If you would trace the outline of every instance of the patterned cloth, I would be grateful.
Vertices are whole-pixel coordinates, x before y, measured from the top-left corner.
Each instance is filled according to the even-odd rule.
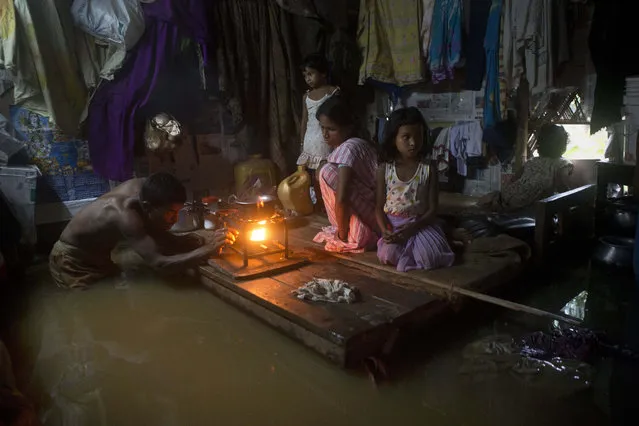
[[[66,288],[85,288],[91,284],[104,278],[115,276],[120,272],[119,268],[114,264],[109,255],[101,256],[76,247],[58,240],[53,247],[49,257],[49,262],[50,272],[54,280],[59,287]]]
[[[386,193],[386,201],[384,207],[384,213],[389,214],[413,217],[424,213],[426,195],[429,172],[430,168],[428,164],[420,163],[415,173],[411,179],[406,182],[400,180],[397,175],[396,168],[394,163],[387,163],[385,167]]]
[[[433,83],[438,83],[448,78],[452,80],[454,78],[453,71],[454,67],[458,64],[461,58],[462,21],[463,17],[462,12],[462,0],[436,0],[432,19],[431,38],[429,52],[429,64],[432,77]]]
[[[521,177],[503,188],[500,197],[500,203],[502,207],[511,210],[527,207],[535,202],[553,194],[555,186],[555,179],[560,172],[572,173],[573,165],[568,160],[561,158],[557,159],[541,157],[534,157],[525,163]]]
[[[377,238],[374,229],[376,229],[375,208],[375,176],[377,168],[375,150],[368,142],[357,138],[353,138],[346,141],[339,146],[328,156],[328,163],[320,171],[320,186],[324,203],[331,226],[325,228],[315,236],[314,241],[320,243],[326,243],[325,250],[329,251],[350,252],[360,252],[370,245],[374,244]],[[344,243],[337,236],[337,223],[335,205],[337,191],[339,180],[339,166],[351,167],[353,169],[350,194],[350,207],[352,212],[350,220],[348,242]]]
[[[381,263],[396,266],[398,271],[403,272],[414,270],[428,270],[445,267],[450,267],[454,263],[455,257],[440,225],[437,224],[425,227],[403,244],[390,244],[379,238],[377,245],[377,256]],[[415,221],[414,217],[410,218],[391,215],[386,215],[394,230]]]
[[[363,60],[360,70],[359,81],[361,85],[368,79],[372,79],[380,82],[403,86],[417,83],[423,80],[420,32],[420,22],[422,18],[422,0],[361,0],[360,5],[358,32],[358,43],[363,53]]]

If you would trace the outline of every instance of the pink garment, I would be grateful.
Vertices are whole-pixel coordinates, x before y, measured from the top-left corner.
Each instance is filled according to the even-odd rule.
[[[379,239],[377,245],[377,255],[381,263],[396,266],[398,271],[403,272],[414,270],[428,270],[445,267],[450,267],[454,263],[455,255],[452,251],[445,235],[441,227],[436,224],[421,229],[417,234],[410,238],[403,244],[387,244],[383,239]],[[392,215],[387,216],[394,230],[413,221],[415,218]]]
[[[377,238],[375,231],[376,227],[375,214],[375,177],[377,165],[375,149],[363,139],[352,138],[344,142],[329,155],[327,164],[321,169],[319,179],[323,199],[331,226],[326,227],[314,237],[314,241],[320,243],[326,243],[325,250],[336,252],[362,252],[369,246],[373,246]],[[339,165],[353,168],[350,196],[351,215],[348,242],[341,241],[337,235],[337,225],[335,205],[339,176]]]

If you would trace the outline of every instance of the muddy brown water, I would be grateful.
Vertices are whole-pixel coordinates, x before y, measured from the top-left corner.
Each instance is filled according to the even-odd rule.
[[[217,298],[198,286],[141,277],[131,279],[126,287],[117,287],[111,281],[82,292],[70,292],[56,289],[44,266],[31,272],[29,280],[37,283],[28,298],[27,306],[11,330],[21,354],[16,366],[19,381],[38,405],[45,425],[357,425],[530,425],[605,425],[605,417],[593,403],[591,393],[554,392],[547,387],[515,380],[506,373],[487,378],[459,374],[463,347],[471,341],[494,331],[490,326],[469,326],[469,331],[457,341],[442,343],[438,340],[428,341],[429,335],[421,337],[432,350],[402,378],[376,388],[366,375],[341,370],[306,348]]]

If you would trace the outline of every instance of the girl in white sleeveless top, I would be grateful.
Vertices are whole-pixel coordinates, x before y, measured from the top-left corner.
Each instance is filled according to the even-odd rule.
[[[301,129],[301,153],[296,164],[306,166],[312,178],[319,206],[322,199],[319,184],[314,173],[324,161],[325,162],[330,152],[329,146],[325,143],[320,125],[316,117],[317,109],[330,97],[339,92],[339,88],[328,84],[328,64],[325,58],[320,55],[310,55],[303,62],[303,74],[309,89],[303,97],[303,107]]]
[[[414,107],[393,111],[385,131],[380,163],[377,173],[377,190],[376,219],[384,235],[379,239],[377,254],[381,263],[395,266],[401,272],[417,269],[431,269],[451,266],[455,258],[447,237],[437,218],[438,190],[437,167],[432,166],[427,154],[429,151],[426,139],[428,128],[420,111]]]

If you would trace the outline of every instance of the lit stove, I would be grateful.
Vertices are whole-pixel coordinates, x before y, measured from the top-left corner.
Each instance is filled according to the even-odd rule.
[[[244,218],[232,219],[228,219],[227,226],[237,229],[240,233],[234,245],[227,247],[241,256],[245,268],[249,266],[249,259],[261,258],[281,254],[285,260],[289,258],[288,235],[288,227],[286,218],[278,214],[274,214],[271,218],[258,220]]]
[[[231,276],[235,279],[246,279],[261,275],[273,274],[305,263],[309,260],[300,253],[293,253],[289,246],[288,223],[286,216],[276,212],[272,216],[255,218],[243,217],[237,209],[216,211],[217,221],[217,226],[237,229],[239,234],[234,244],[225,246],[219,255],[209,260],[209,265],[226,274]]]

